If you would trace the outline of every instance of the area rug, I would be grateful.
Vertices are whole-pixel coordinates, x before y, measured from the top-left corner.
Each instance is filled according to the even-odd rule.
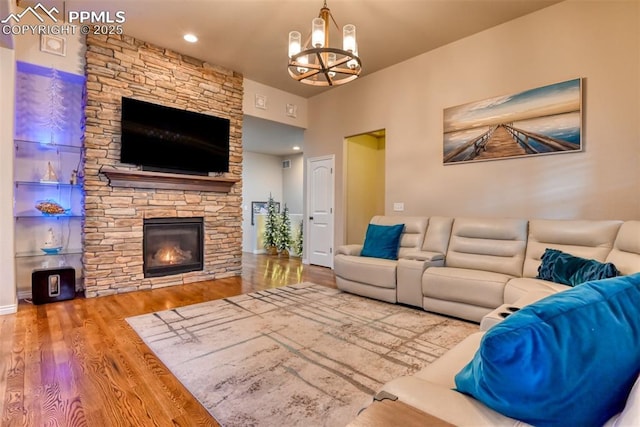
[[[157,356],[222,426],[344,426],[352,420],[384,383],[394,378],[412,373],[427,365],[467,336],[479,329],[477,325],[429,313],[422,310],[372,300],[311,283],[304,283],[128,318],[128,322]]]

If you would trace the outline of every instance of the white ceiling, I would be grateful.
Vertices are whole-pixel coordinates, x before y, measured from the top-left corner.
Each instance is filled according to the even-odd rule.
[[[240,72],[245,78],[305,97],[310,97],[325,89],[301,84],[290,78],[287,71],[287,53],[288,31],[299,30],[305,40],[310,32],[312,18],[316,17],[324,0],[65,0],[64,5],[67,11],[125,11],[124,32],[139,39]],[[339,27],[349,23],[356,25],[359,52],[363,65],[363,76],[449,43],[553,4],[561,0],[326,0]],[[331,45],[341,48],[341,33],[332,26]],[[196,44],[187,43],[181,36],[189,32],[200,37]],[[63,0],[39,0],[44,5],[62,8]],[[35,5],[37,0],[20,0],[20,6]]]
[[[242,73],[245,78],[303,97],[309,97],[329,89],[308,86],[293,80],[287,73],[287,54],[288,32],[292,30],[301,31],[304,40],[308,37],[312,18],[316,17],[324,0],[65,0],[39,0],[44,6],[77,11],[124,11],[126,20],[123,26],[124,34]],[[363,66],[363,76],[465,37],[559,2],[560,0],[326,0],[339,27],[349,23],[356,25],[359,53]],[[264,134],[245,128],[245,149],[252,151],[261,149]],[[283,141],[274,151],[280,155],[290,142],[290,133],[285,125],[281,136],[275,136],[275,141]],[[341,47],[341,32],[334,28],[331,38],[331,46]],[[198,35],[199,41],[193,45],[182,39],[185,32]],[[39,1],[21,0],[20,6],[36,5]]]
[[[245,115],[243,118],[243,149],[247,151],[280,156],[291,154],[299,153],[303,151],[303,138],[304,130],[300,128],[286,125],[272,121]],[[292,148],[298,145],[301,149],[297,151]]]

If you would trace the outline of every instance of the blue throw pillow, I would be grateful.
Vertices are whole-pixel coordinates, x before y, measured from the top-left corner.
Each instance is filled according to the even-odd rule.
[[[588,281],[605,279],[618,276],[620,274],[614,264],[610,263],[602,263],[596,260],[577,257],[559,250],[547,248],[542,256],[537,278],[571,286],[575,286]]]
[[[401,235],[404,228],[404,224],[400,224],[387,226],[383,225],[369,224],[367,230],[361,256],[397,260]]]
[[[590,426],[601,425],[622,409],[640,369],[640,272],[632,275],[590,282],[545,298],[512,314],[485,334],[473,359],[455,377],[456,390],[472,396],[489,407],[507,416],[538,426]]]

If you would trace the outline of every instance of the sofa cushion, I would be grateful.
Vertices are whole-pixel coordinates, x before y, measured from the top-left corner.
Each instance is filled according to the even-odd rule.
[[[454,378],[455,374],[461,370],[473,357],[479,347],[481,339],[485,332],[481,331],[472,334],[468,336],[440,357],[419,371],[414,374],[414,377],[450,388],[455,387]]]
[[[623,222],[619,230],[612,249],[607,256],[606,261],[614,263],[623,276],[640,271],[640,221],[636,220]]]
[[[568,425],[601,425],[621,410],[640,369],[640,317],[637,309],[640,305],[640,273],[632,275],[590,282],[550,296],[520,310],[489,330],[484,336],[479,349],[472,361],[455,376],[457,390],[471,395],[496,411],[531,424],[543,426]]]
[[[558,249],[573,255],[600,261],[604,261],[612,248],[622,221],[600,220],[553,220],[531,219],[529,223],[529,230],[522,276],[531,278],[536,277],[541,258],[546,248]]]
[[[428,267],[423,275],[422,280],[422,290],[425,297],[474,305],[482,307],[493,308],[500,306],[503,302],[504,289],[505,285],[513,276],[494,272],[461,268],[443,267]]]
[[[398,261],[376,258],[342,255],[337,255],[334,259],[334,268],[336,276],[355,282],[362,283],[377,287],[396,289],[396,273]]]
[[[401,236],[398,253],[398,258],[403,258],[405,252],[412,252],[420,249],[423,243],[425,232],[430,221],[429,221],[428,217],[412,216],[374,216],[369,223],[379,225],[395,225],[400,223],[404,224],[404,229]]]
[[[596,260],[577,257],[559,250],[547,248],[542,256],[542,261],[538,270],[538,274],[537,278],[571,286],[575,286],[587,281],[604,279],[617,276],[619,273],[615,266],[611,263],[602,263]]]
[[[451,267],[500,273],[518,277],[522,276],[522,269],[525,253],[527,234],[527,221],[520,219],[461,218],[455,218],[452,229],[450,240],[445,259],[445,266]]]
[[[404,224],[388,225],[369,224],[367,230],[363,247],[360,255],[364,257],[370,257],[394,260],[398,260],[398,252],[400,243],[400,239],[404,228]]]
[[[569,286],[539,279],[531,278],[515,278],[508,281],[504,290],[504,304],[512,304],[519,302],[518,306],[528,305],[550,295],[567,290],[572,288]]]

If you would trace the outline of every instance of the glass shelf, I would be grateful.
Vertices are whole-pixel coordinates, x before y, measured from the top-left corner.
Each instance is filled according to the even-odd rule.
[[[37,257],[52,257],[59,256],[74,255],[78,255],[82,254],[82,249],[69,249],[67,250],[63,250],[57,253],[53,254],[47,254],[42,251],[24,252],[17,252],[15,255],[16,258]]]
[[[61,182],[34,181],[15,181],[16,187],[23,186],[32,186],[64,188],[77,188],[81,189],[83,184],[73,184]]]
[[[14,140],[16,147],[17,152],[20,148],[19,146],[22,145],[28,147],[40,149],[45,150],[57,150],[74,153],[81,153],[83,149],[81,146],[71,145],[67,144],[49,143],[32,141],[22,140]]]
[[[74,219],[83,218],[83,216],[81,215],[74,215],[76,214],[68,215],[53,215],[31,214],[21,214],[14,217],[17,219]]]

